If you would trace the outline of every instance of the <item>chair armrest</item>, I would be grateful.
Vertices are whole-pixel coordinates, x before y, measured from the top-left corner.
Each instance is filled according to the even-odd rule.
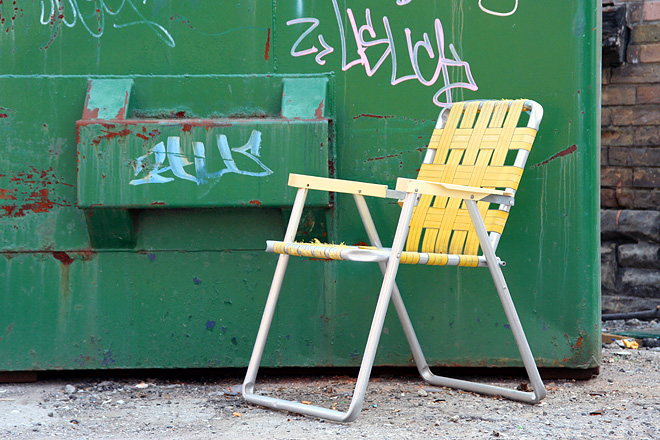
[[[343,193],[354,194],[384,198],[388,196],[388,187],[384,185],[367,183],[345,180],[302,175],[291,173],[289,177],[288,185],[293,187],[336,192]]]
[[[398,178],[397,183],[396,190],[401,191],[445,197],[451,197],[479,201],[486,201],[508,205],[513,205],[513,193],[497,190],[444,183],[402,178]]]

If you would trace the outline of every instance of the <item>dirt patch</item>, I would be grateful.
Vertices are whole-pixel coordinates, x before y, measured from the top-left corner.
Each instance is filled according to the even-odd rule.
[[[415,377],[377,376],[370,382],[362,414],[355,423],[340,424],[247,405],[239,393],[242,377],[187,381],[139,378],[106,379],[48,380],[30,384],[0,384],[0,438],[36,439],[54,437],[65,439],[198,439],[221,438],[244,439],[317,439],[358,438],[403,439],[429,438],[448,439],[486,438],[533,439],[572,439],[621,438],[660,439],[660,348],[630,350],[611,344],[603,348],[603,362],[600,376],[588,381],[560,380],[546,381],[548,396],[540,405],[529,405],[492,397],[428,386]],[[347,376],[308,376],[304,377],[264,377],[257,387],[258,393],[293,399],[342,410],[349,404],[355,378]],[[518,378],[495,380],[498,385],[516,387],[522,381]],[[476,378],[487,383],[489,378]]]

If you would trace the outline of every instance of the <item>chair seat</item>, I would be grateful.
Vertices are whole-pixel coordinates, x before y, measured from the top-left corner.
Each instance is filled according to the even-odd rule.
[[[342,260],[364,262],[386,262],[390,256],[391,248],[378,248],[370,246],[356,246],[329,244],[319,242],[303,243],[276,241],[267,241],[266,251],[281,254],[320,259]],[[445,266],[488,267],[485,256],[432,253],[409,252],[403,251],[400,264],[415,264]],[[498,258],[498,264],[505,266],[504,262]]]

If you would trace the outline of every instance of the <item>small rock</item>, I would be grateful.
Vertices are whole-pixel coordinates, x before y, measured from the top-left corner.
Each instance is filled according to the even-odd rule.
[[[54,417],[54,413],[53,412],[49,412],[48,415],[48,417]]]
[[[422,397],[426,397],[428,396],[428,392],[422,388],[421,387],[418,391],[418,395]]]
[[[449,419],[451,422],[458,423],[459,419],[459,417],[455,415],[455,416],[450,417],[450,419]]]
[[[64,388],[64,392],[68,394],[71,394],[76,392],[76,387],[72,386],[74,385],[67,384]]]
[[[118,400],[115,402],[119,405],[123,405],[125,403],[124,400]]]

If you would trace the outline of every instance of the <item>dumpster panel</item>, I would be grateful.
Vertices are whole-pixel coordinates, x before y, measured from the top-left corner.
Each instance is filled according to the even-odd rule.
[[[593,368],[600,362],[599,176],[600,2],[592,0],[543,4],[537,2],[349,0],[207,2],[135,1],[93,3],[73,0],[0,5],[0,127],[5,152],[0,157],[0,370],[220,367],[246,366],[277,257],[264,253],[265,240],[283,238],[293,192],[284,188],[287,173],[296,172],[393,185],[397,177],[415,177],[443,103],[480,98],[532,98],[546,111],[497,254],[508,263],[504,271],[535,357],[542,367]],[[359,363],[379,287],[377,266],[292,260],[263,361],[270,366],[353,366]],[[520,366],[516,349],[487,272],[445,268],[402,267],[398,282],[430,364],[454,366]],[[304,215],[297,238],[356,244],[367,241],[350,196],[316,193]],[[245,150],[274,173],[265,177],[226,172],[212,189],[182,176],[197,177],[195,142],[203,143],[208,173],[229,169],[217,140],[225,135],[229,151],[245,146],[254,130],[262,133],[259,156],[249,146]],[[153,168],[176,137],[189,154],[178,162],[183,169],[159,173],[169,182],[133,185],[138,158]],[[410,352],[391,310],[376,361],[380,365],[411,365]],[[400,207],[393,201],[368,200],[382,239],[389,246]],[[128,99],[87,101],[90,81],[119,81]],[[247,155],[232,151],[250,162],[235,169],[256,173],[267,172]],[[130,136],[107,136],[131,129]]]

